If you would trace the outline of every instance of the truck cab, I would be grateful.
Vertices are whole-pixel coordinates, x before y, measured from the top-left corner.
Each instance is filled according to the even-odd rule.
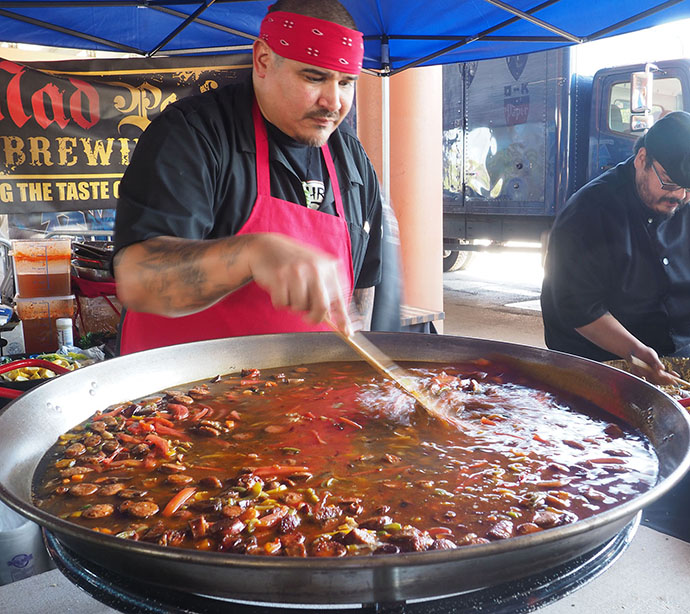
[[[690,60],[681,59],[662,62],[652,65],[632,65],[602,69],[596,73],[593,81],[592,110],[589,132],[589,150],[587,174],[586,180],[589,181],[631,155],[636,140],[644,133],[644,129],[635,131],[634,120],[635,114],[631,112],[631,74],[647,70],[652,73],[651,110],[652,121],[656,121],[670,112],[681,110],[690,110],[688,102],[690,94]]]

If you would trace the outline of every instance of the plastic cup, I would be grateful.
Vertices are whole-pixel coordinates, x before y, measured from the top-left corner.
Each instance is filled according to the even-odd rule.
[[[70,294],[71,239],[53,239],[51,240],[12,240],[12,253],[17,293],[24,298],[51,296],[62,296]]]
[[[43,542],[41,531],[38,525],[18,514],[0,502],[0,585],[8,584],[46,571],[50,568],[50,560]]]
[[[59,348],[57,329],[57,320],[61,318],[70,318],[74,316],[75,302],[75,295],[68,296],[24,298],[19,296],[15,297],[17,315],[22,323],[24,342],[24,352],[30,354],[54,351]]]

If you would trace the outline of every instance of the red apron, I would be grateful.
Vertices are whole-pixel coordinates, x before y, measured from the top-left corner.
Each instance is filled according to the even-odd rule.
[[[269,294],[254,282],[250,282],[207,309],[195,314],[174,318],[127,311],[122,327],[121,342],[121,355],[153,348],[209,339],[260,334],[328,330],[325,324],[316,325],[306,322],[301,314],[285,309],[277,310],[273,307]],[[353,275],[350,239],[334,164],[327,144],[321,147],[335,199],[336,216],[313,210],[301,205],[271,197],[267,131],[255,101],[252,110],[256,144],[257,198],[249,218],[237,234],[262,233],[268,232],[283,234],[335,256],[347,273],[342,275],[348,302],[353,291]]]

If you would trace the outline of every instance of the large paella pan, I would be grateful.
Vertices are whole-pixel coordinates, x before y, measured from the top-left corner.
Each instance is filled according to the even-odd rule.
[[[641,509],[670,489],[690,466],[690,423],[685,412],[667,395],[639,379],[597,363],[554,352],[498,342],[452,337],[388,333],[370,334],[370,338],[395,359],[443,363],[480,358],[499,358],[536,380],[615,412],[623,420],[641,430],[650,440],[659,461],[658,485],[620,506],[572,524],[503,541],[447,550],[351,559],[291,559],[181,550],[119,539],[79,527],[45,512],[32,503],[32,476],[41,458],[58,436],[99,409],[169,387],[247,368],[262,368],[355,359],[351,351],[333,333],[315,333],[241,338],[204,342],[140,353],[95,365],[44,384],[13,402],[0,414],[0,497],[21,513],[47,528],[64,544],[96,564],[131,577],[144,577],[152,583],[198,593],[258,601],[293,603],[359,603],[388,602],[452,594],[530,575],[581,555],[616,535]]]

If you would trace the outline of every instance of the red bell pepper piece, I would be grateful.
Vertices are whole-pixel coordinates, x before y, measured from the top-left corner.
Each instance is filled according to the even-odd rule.
[[[161,437],[157,435],[152,434],[148,434],[145,438],[145,442],[152,444],[155,448],[159,450],[165,457],[169,456],[170,452],[169,446],[167,441]]]

